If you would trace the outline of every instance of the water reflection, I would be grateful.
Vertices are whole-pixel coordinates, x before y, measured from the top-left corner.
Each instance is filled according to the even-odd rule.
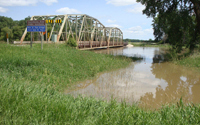
[[[96,78],[92,80],[83,81],[72,89],[68,89],[66,92],[75,96],[80,94],[84,96],[92,96],[105,99],[110,100],[112,96],[118,101],[125,100],[129,103],[139,102],[140,105],[146,107],[157,108],[163,104],[176,102],[182,97],[185,102],[200,103],[199,91],[200,89],[200,73],[184,67],[178,66],[172,63],[164,62],[164,58],[162,55],[164,52],[164,50],[157,48],[152,48],[135,47],[131,48],[124,48],[105,50],[99,50],[94,52],[98,52],[116,55],[137,56],[143,57],[145,59],[140,62],[134,62],[129,66],[125,68],[114,71],[102,73]]]
[[[191,69],[179,66],[169,63],[156,63],[151,66],[152,70],[152,74],[154,75],[156,79],[161,79],[165,81],[166,84],[167,82],[167,86],[164,88],[159,85],[156,88],[155,98],[151,95],[153,94],[147,93],[141,98],[140,102],[143,102],[143,104],[147,104],[147,100],[148,100],[148,104],[155,105],[161,105],[164,103],[170,103],[179,101],[179,100],[182,96],[185,103],[186,102],[200,103],[199,91],[200,89],[200,73]]]
[[[96,53],[104,54],[117,55],[123,55],[123,52],[124,48],[122,47],[118,47],[120,48],[114,48],[102,49],[90,50]]]

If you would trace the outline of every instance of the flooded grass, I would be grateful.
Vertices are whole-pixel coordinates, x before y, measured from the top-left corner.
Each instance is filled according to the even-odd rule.
[[[152,111],[148,110],[148,111],[142,109],[135,105],[128,105],[124,102],[122,103],[118,103],[114,100],[107,102],[102,100],[98,100],[94,98],[84,98],[80,96],[76,98],[69,95],[63,95],[62,90],[78,81],[93,77],[96,73],[108,70],[125,67],[130,64],[130,59],[124,59],[108,55],[94,54],[96,53],[91,52],[75,50],[62,45],[44,45],[44,50],[40,50],[40,45],[34,45],[32,49],[27,46],[19,47],[0,44],[0,120],[0,124],[4,125],[5,124],[55,124],[102,124],[200,124],[200,105],[183,105],[182,100],[178,105],[168,106],[167,105],[158,110]]]
[[[143,60],[143,57],[129,57],[122,55],[118,55],[114,57],[124,59],[129,59],[133,61],[136,61]]]
[[[188,56],[179,60],[176,60],[176,62],[177,64],[189,67],[198,69],[200,72],[200,52],[198,52],[196,51],[195,53],[191,54]]]
[[[184,50],[180,53],[178,53],[178,54],[171,50],[170,50],[164,55],[166,60],[167,61],[171,61],[175,63],[176,64],[184,66],[194,68],[192,69],[196,69],[200,71],[200,48],[196,48],[193,52],[190,52],[189,49],[182,49]]]

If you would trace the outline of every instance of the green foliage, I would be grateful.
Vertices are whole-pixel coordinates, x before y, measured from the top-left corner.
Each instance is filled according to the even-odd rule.
[[[2,29],[2,28],[7,27],[11,29],[12,29],[12,28],[15,24],[15,22],[10,18],[2,16],[0,16],[0,33]]]
[[[193,36],[195,27],[195,24],[192,18],[192,16],[187,16],[187,14],[186,12],[182,12],[174,11],[170,13],[165,15],[166,16],[159,15],[155,18],[154,19],[153,27],[154,29],[154,34],[155,36],[157,41],[159,41],[161,40],[165,42],[165,41],[170,43],[176,51],[177,52],[181,52],[182,48],[182,46],[186,45],[190,46],[189,45],[192,41]]]
[[[194,68],[199,70],[200,72],[200,52],[196,52],[192,54],[191,54],[188,56],[181,58],[180,60],[176,60],[176,62],[177,64],[185,66]]]
[[[22,36],[24,28],[21,26],[14,26],[13,29],[13,39],[16,40],[20,40]]]
[[[165,0],[154,2],[156,1],[148,0],[137,0],[137,2],[141,2],[142,4],[146,6],[146,7],[143,11],[143,13],[150,17],[154,18],[153,24],[154,30],[154,36],[156,37],[156,41],[164,40],[163,39],[164,36],[167,36],[167,41],[172,45],[175,50],[176,48],[176,52],[181,52],[182,46],[185,45],[192,50],[194,49],[195,45],[199,43],[199,41],[198,37],[200,34],[200,7],[199,9],[200,4],[198,0],[183,0],[185,1],[179,0]]]
[[[8,33],[9,35],[9,40],[12,41],[16,40],[20,40],[23,33],[27,25],[27,20],[30,20],[30,17],[28,17],[23,20],[18,21],[14,21],[10,18],[2,16],[0,16],[0,40],[2,41],[6,41],[6,35],[4,34]],[[30,40],[30,34],[28,31],[28,36],[27,34],[25,40]]]
[[[1,35],[0,40],[2,40],[6,41],[7,39],[6,34],[8,33],[9,40],[10,39],[12,39],[13,35],[12,30],[10,28],[6,27],[5,27],[1,29]]]
[[[69,38],[67,42],[67,46],[73,47],[77,47],[77,41],[75,39],[71,38]]]
[[[161,40],[157,43],[159,44],[163,44],[163,40]]]

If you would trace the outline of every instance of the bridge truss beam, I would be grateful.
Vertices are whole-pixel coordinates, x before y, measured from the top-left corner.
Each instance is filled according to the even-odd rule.
[[[54,34],[58,35],[57,36],[57,42],[62,41],[68,41],[70,37],[71,38],[74,38],[77,42],[78,48],[82,49],[85,48],[96,48],[116,46],[123,46],[123,33],[119,28],[115,27],[105,27],[100,21],[95,18],[92,17],[85,14],[69,14],[67,15],[53,15],[33,16],[32,15],[31,20],[54,20],[54,24],[46,24],[47,31],[51,30],[50,31],[50,35],[48,39],[47,38],[47,32],[46,35],[46,42],[51,41],[51,36]],[[21,43],[22,43],[27,33],[27,29],[25,29],[24,33],[21,38]],[[57,20],[62,20],[62,23],[55,23],[56,19]],[[39,34],[42,35],[42,33]]]

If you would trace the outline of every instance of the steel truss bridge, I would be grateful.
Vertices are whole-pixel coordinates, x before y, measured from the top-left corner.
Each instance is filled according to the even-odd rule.
[[[36,16],[32,16],[30,20],[46,20],[46,22],[48,22],[48,20],[55,20],[50,22],[54,22],[52,23],[46,23],[46,29],[51,29],[51,31],[45,34],[46,38],[45,39],[46,42],[52,41],[51,36],[56,33],[57,38],[57,42],[69,41],[67,40],[70,38],[74,38],[77,42],[77,48],[82,49],[90,49],[111,47],[124,46],[123,39],[123,33],[119,28],[115,27],[105,27],[100,21],[95,18],[92,17],[85,14],[69,14],[65,15],[48,15]],[[27,29],[26,28],[21,38],[21,42],[20,43],[22,44],[27,33]],[[63,21],[60,23],[56,23],[58,19]],[[42,35],[42,32],[38,34]]]

